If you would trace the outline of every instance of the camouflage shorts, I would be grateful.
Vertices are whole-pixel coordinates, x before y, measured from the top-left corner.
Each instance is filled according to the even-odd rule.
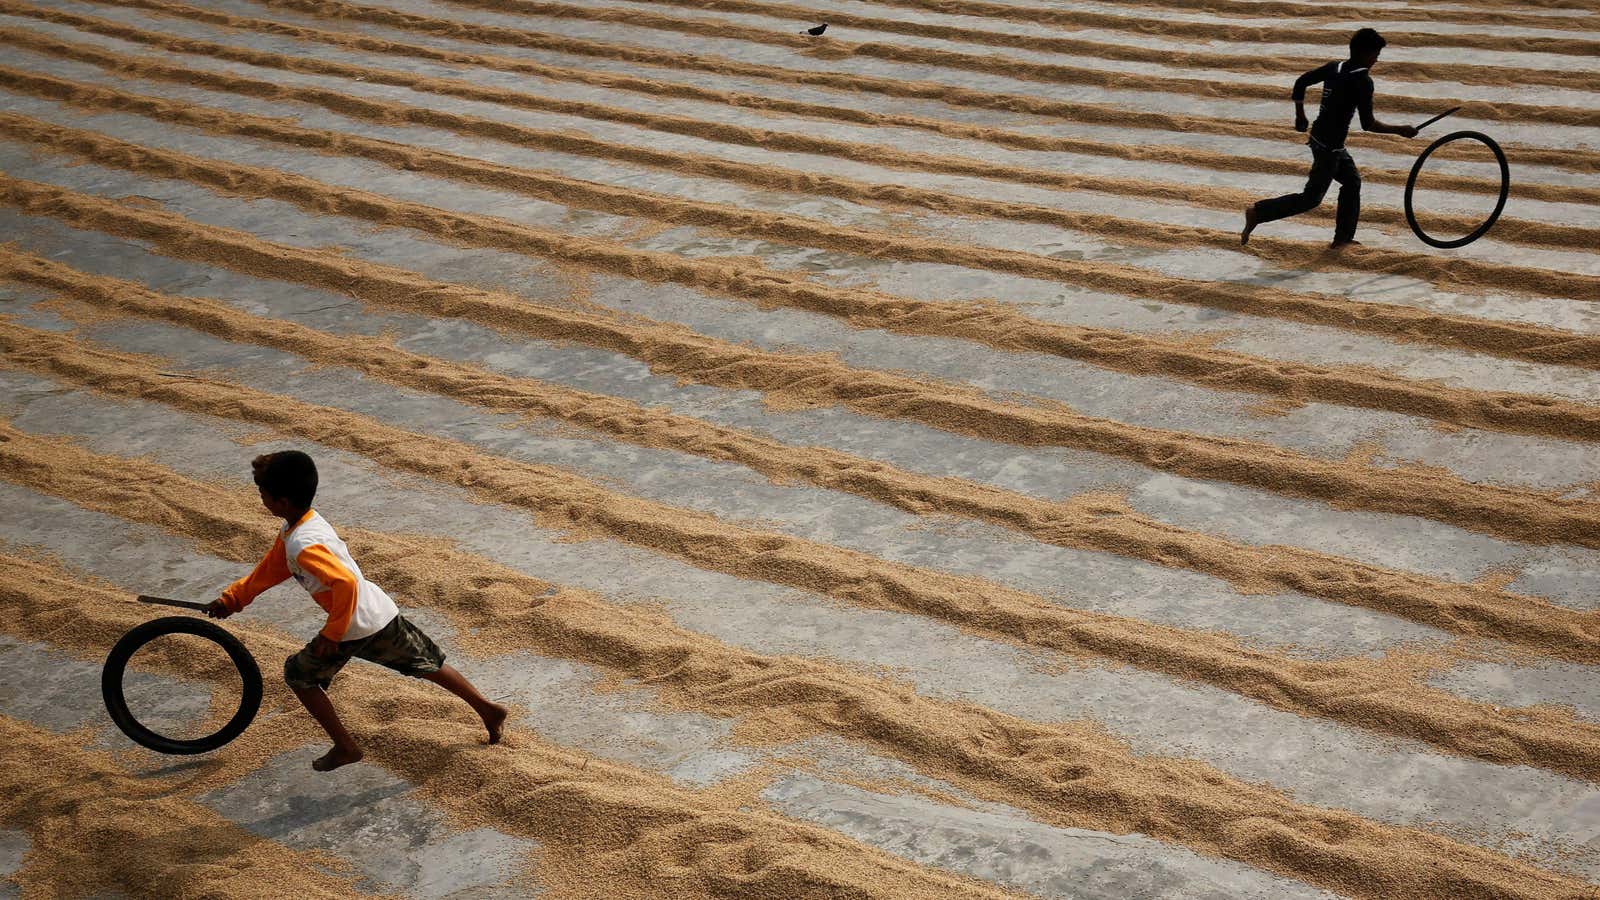
[[[286,659],[283,676],[289,687],[302,690],[314,687],[328,688],[333,678],[353,656],[367,660],[407,675],[420,677],[438,671],[446,656],[428,636],[398,614],[386,627],[367,637],[339,643],[337,652],[327,657],[319,657],[309,645]]]

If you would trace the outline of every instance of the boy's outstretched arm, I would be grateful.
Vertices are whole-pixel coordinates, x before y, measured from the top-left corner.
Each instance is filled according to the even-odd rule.
[[[214,618],[225,618],[241,610],[262,593],[290,578],[282,540],[280,536],[264,557],[249,574],[230,585],[206,610],[207,615]]]
[[[1383,123],[1376,119],[1372,109],[1372,97],[1370,93],[1363,97],[1358,105],[1358,109],[1363,130],[1370,132],[1388,134],[1394,134],[1409,138],[1417,136],[1418,131],[1416,127],[1409,125],[1396,126]]]
[[[1304,109],[1304,103],[1306,92],[1310,85],[1320,83],[1326,80],[1337,64],[1333,63],[1328,63],[1304,74],[1297,79],[1294,85],[1292,95],[1295,106],[1295,129],[1299,132],[1304,132],[1308,129],[1309,125]]]

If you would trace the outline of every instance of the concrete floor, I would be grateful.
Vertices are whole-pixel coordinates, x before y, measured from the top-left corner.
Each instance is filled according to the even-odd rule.
[[[677,623],[737,647],[890,669],[926,696],[971,702],[1036,721],[1092,720],[1142,753],[1199,759],[1233,777],[1286,790],[1297,800],[1448,835],[1600,882],[1600,789],[1544,770],[1490,765],[1325,720],[1298,717],[1214,688],[1126,667],[1086,666],[982,638],[918,616],[849,607],[807,592],[712,572],[611,539],[571,543],[524,514],[323,446],[318,506],[339,525],[435,535],[531,575],[661,609]],[[1600,604],[1600,553],[1566,545],[1527,545],[1415,517],[1345,510],[1242,486],[1180,477],[1088,452],[1006,445],[838,409],[774,410],[757,395],[677,382],[624,355],[500,334],[462,321],[365,309],[344,297],[157,255],[139,242],[1,208],[0,239],[61,263],[341,334],[390,335],[407,350],[633,400],[774,437],[1053,499],[1091,490],[1121,490],[1135,509],[1159,520],[1252,543],[1288,544],[1461,582],[1514,571],[1508,588],[1586,611]],[[130,318],[73,325],[40,305],[46,295],[0,283],[0,314],[116,350],[160,355],[179,367],[465,443],[493,455],[562,467],[621,492],[942,572],[983,577],[1071,607],[1227,634],[1262,649],[1316,659],[1445,646],[1453,636],[1406,620],[1294,593],[1243,596],[1222,580],[1116,555],[1059,548],[969,520],[924,517],[805,484],[778,485],[736,465],[643,448],[380,384],[281,352]],[[775,777],[760,795],[772,809],[910,859],[1049,898],[1272,898],[1333,896],[1290,879],[1146,837],[1049,826],[834,736],[763,749],[734,743],[731,720],[662,708],[649,685],[605,686],[603,670],[523,652],[454,661],[548,741],[705,787],[788,757],[813,761]],[[1369,364],[1407,377],[1600,401],[1600,376],[1591,370],[1534,366],[1270,319],[1123,297],[982,270],[880,260],[677,227],[633,238],[636,221],[257,141],[172,128],[135,115],[92,113],[0,88],[0,110],[197,155],[274,168],[428,204],[693,257],[746,255],[825,284],[869,284],[888,293],[939,299],[997,298],[1041,319],[1161,335],[1219,335],[1218,347],[1290,361]],[[1252,440],[1334,460],[1370,444],[1383,462],[1420,461],[1477,481],[1590,495],[1600,483],[1600,456],[1586,443],[1468,429],[1445,432],[1416,417],[1317,402],[1272,418],[1250,412],[1260,397],[945,339],[903,337],[666,285],[596,274],[582,280],[585,302],[767,349],[832,353],[848,363],[1050,399],[1123,422]],[[1422,281],[1342,271],[1282,272],[1237,251],[1158,250],[1064,229],[888,209],[463,138],[444,130],[373,125],[326,112],[154,81],[115,78],[118,89],[249,112],[660,193],[1075,259],[1114,261],[1162,273],[1283,287],[1600,334],[1596,306],[1577,299],[1444,292]],[[537,893],[537,879],[508,885],[535,847],[494,829],[457,830],[406,781],[365,762],[329,781],[310,778],[304,746],[200,801],[261,836],[348,859],[368,890],[418,897],[491,898]],[[189,219],[562,305],[579,285],[545,258],[447,245],[414,233],[216,194],[189,182],[138,175],[0,140],[0,172],[105,197],[140,196]],[[146,457],[192,479],[237,481],[250,454],[293,446],[277,436],[0,367],[0,414],[26,433],[66,436],[97,452]],[[1179,224],[1235,228],[1231,213],[784,154],[330,78],[171,55],[187,67],[230,72],[675,150]],[[131,591],[205,599],[241,572],[170,532],[84,509],[0,479],[0,542],[37,548]],[[833,137],[1040,167],[1278,191],[1294,181],[1003,148],[918,132],[801,122],[745,110],[319,47],[320,57],[773,129],[825,129]],[[60,732],[103,723],[97,669],[43,643],[0,636],[0,713]],[[1430,682],[1456,695],[1505,705],[1562,704],[1600,721],[1600,670],[1534,660],[1456,665]],[[828,64],[842,71],[1151,109],[1277,121],[1285,106],[1097,89],[859,59]],[[394,9],[801,68],[819,64],[789,49],[622,26],[477,12],[424,0],[384,0]],[[904,112],[980,124],[1283,156],[1247,139],[1119,130],[915,101],[895,101]],[[298,42],[69,0],[45,5],[232,45],[306,54]],[[1471,252],[1486,261],[1600,274],[1600,254],[1533,249],[1489,238]],[[434,46],[626,72],[638,66],[361,27],[363,33]],[[315,631],[320,612],[295,590],[276,588],[249,614],[297,634]],[[1462,122],[1519,141],[1600,148],[1600,129]],[[150,677],[131,689],[175,719],[204,708],[203,688]],[[865,107],[874,101],[810,88],[696,75],[713,86]],[[98,68],[8,48],[9,64],[74,80],[112,84]],[[1405,83],[1397,93],[1530,101],[1526,90]],[[1597,207],[1523,202],[1521,218],[1597,226]],[[3,14],[0,23],[134,54],[138,46]],[[0,877],[17,870],[30,846],[25,834],[0,830]],[[452,629],[438,614],[406,610],[448,649]],[[1325,224],[1276,224],[1279,236],[1320,240]],[[1518,168],[1528,181],[1571,184],[1569,171]],[[873,791],[859,786],[896,778],[930,793]],[[1421,250],[1407,235],[1374,232],[1370,242]],[[247,0],[213,0],[210,8],[262,16]],[[677,12],[777,28],[787,20]],[[1404,168],[1410,160],[1367,152],[1364,165]],[[1369,185],[1370,204],[1396,204],[1397,189]],[[893,15],[933,22],[964,18],[894,9]],[[950,42],[893,37],[898,44],[943,47]],[[131,746],[104,726],[100,746]]]

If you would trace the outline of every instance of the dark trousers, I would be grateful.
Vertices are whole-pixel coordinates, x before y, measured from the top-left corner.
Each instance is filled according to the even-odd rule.
[[[1344,150],[1329,150],[1312,142],[1313,164],[1302,192],[1282,196],[1258,202],[1255,207],[1258,223],[1264,223],[1297,215],[1320,205],[1331,183],[1338,180],[1340,186],[1336,217],[1335,242],[1353,240],[1360,214],[1360,175],[1350,155]]]

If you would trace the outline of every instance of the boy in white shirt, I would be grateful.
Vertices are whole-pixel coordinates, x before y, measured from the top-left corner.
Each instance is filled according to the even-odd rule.
[[[329,771],[360,760],[364,754],[342,724],[325,691],[333,678],[351,657],[359,657],[440,685],[467,702],[482,718],[491,744],[499,742],[508,710],[484,698],[464,676],[444,662],[444,654],[431,639],[402,616],[392,599],[379,586],[367,581],[330,524],[311,508],[318,481],[315,465],[308,455],[295,450],[256,456],[251,465],[264,507],[286,521],[271,549],[251,573],[230,586],[205,609],[209,616],[223,619],[243,609],[260,594],[292,576],[329,615],[325,626],[305,648],[285,660],[284,680],[333,741],[335,747],[312,763],[316,771]]]

